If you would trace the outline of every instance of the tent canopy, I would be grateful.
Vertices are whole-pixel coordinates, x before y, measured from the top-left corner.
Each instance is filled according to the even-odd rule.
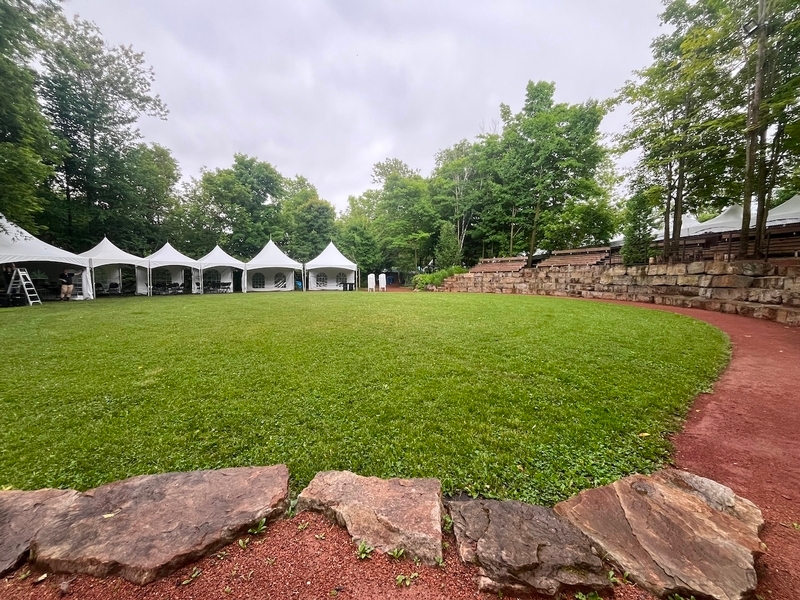
[[[687,237],[694,234],[691,233],[702,223],[699,220],[687,214],[682,215],[680,237]],[[664,226],[660,228],[653,229],[652,233],[655,237],[656,240],[663,240],[664,236]]]
[[[711,233],[718,233],[739,230],[742,225],[743,211],[741,205],[733,205],[725,210],[716,217],[691,228],[690,229],[690,235],[695,235]],[[755,225],[755,218],[752,218],[752,225]]]
[[[306,269],[318,269],[333,268],[354,271],[357,269],[357,265],[346,258],[331,241],[327,247],[314,259],[306,263]]]
[[[186,256],[179,252],[167,242],[162,248],[145,258],[149,261],[151,269],[168,266],[182,266],[196,269],[200,268],[198,262]]]
[[[282,252],[271,239],[266,245],[252,260],[247,263],[247,269],[250,270],[268,268],[287,268],[295,270],[302,270],[302,264],[292,259]]]
[[[102,241],[93,248],[85,252],[80,254],[80,256],[90,259],[93,267],[116,264],[126,264],[147,268],[148,262],[146,259],[137,257],[120,249],[107,239],[105,236]]]
[[[794,223],[800,223],[800,195],[796,195],[780,205],[769,211],[767,218],[767,226],[778,225],[784,225]]]
[[[206,255],[201,258],[197,261],[202,269],[209,269],[215,267],[229,267],[241,269],[244,269],[244,263],[232,257],[217,245],[216,245],[214,249]]]
[[[16,225],[6,220],[4,216],[0,215],[0,263],[33,262],[51,262],[76,265],[83,267],[89,267],[89,260],[85,258],[43,242]]]

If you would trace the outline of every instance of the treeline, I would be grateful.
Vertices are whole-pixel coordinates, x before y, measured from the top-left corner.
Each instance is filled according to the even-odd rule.
[[[739,257],[763,256],[767,210],[800,191],[800,3],[794,0],[667,0],[661,19],[670,32],[653,40],[653,62],[622,89],[618,99],[633,106],[632,118],[625,133],[619,140],[621,150],[638,150],[640,158],[631,176],[631,194],[626,209],[626,259],[636,263],[646,258],[651,239],[650,230],[657,222],[663,227],[666,257],[676,253],[684,214],[712,216],[731,204],[742,204],[744,213]],[[757,224],[754,243],[748,243],[750,224]]]
[[[342,215],[303,176],[288,177],[258,158],[236,154],[230,167],[203,172],[183,183],[177,162],[166,147],[143,141],[136,125],[143,114],[166,119],[167,109],[152,89],[154,73],[131,47],[107,45],[95,24],[66,17],[54,0],[0,0],[0,214],[61,247],[82,252],[107,235],[122,248],[142,256],[168,241],[190,256],[201,256],[218,244],[236,257],[249,260],[271,238],[293,258],[306,262],[332,240],[366,272],[388,268],[415,271],[433,264],[438,268],[475,263],[480,258],[605,244],[625,225],[627,260],[646,260],[654,226],[664,227],[666,255],[677,248],[677,235],[686,212],[710,216],[732,203],[772,206],[800,189],[800,5],[791,0],[729,0],[667,0],[661,19],[670,32],[653,41],[653,62],[611,100],[573,104],[556,102],[554,84],[530,81],[519,113],[501,104],[498,128],[439,151],[433,171],[425,176],[396,157],[373,166],[373,188],[351,197]],[[632,106],[631,123],[612,149],[603,146],[599,126],[605,114],[617,102]],[[612,196],[622,180],[614,172],[614,152],[637,151],[639,159],[629,178],[629,197],[622,212]],[[760,241],[741,252],[759,254]],[[767,211],[759,210],[760,236]]]
[[[474,262],[482,256],[511,255],[537,248],[550,249],[607,242],[618,223],[610,198],[612,164],[600,142],[599,126],[607,107],[595,101],[575,105],[555,103],[552,83],[529,83],[524,107],[517,113],[501,106],[502,131],[459,142],[437,154],[435,169],[427,178],[398,159],[388,159],[373,166],[374,188],[348,200],[348,207],[340,216],[304,176],[286,177],[270,163],[238,154],[230,167],[203,172],[183,185],[178,165],[168,148],[143,141],[135,123],[144,115],[166,118],[168,110],[152,89],[154,75],[141,54],[128,47],[107,45],[95,24],[65,16],[57,3],[46,0],[0,0],[0,67],[4,84],[0,90],[0,214],[55,244],[77,252],[86,250],[107,234],[122,248],[141,255],[151,252],[168,240],[187,255],[200,256],[218,244],[238,258],[250,259],[271,238],[296,260],[309,260],[332,240],[367,272],[391,267],[413,272],[434,262],[441,267]]]

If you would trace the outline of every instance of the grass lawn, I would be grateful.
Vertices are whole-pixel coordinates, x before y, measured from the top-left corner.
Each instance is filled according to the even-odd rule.
[[[683,316],[633,307],[540,297],[468,294],[254,293],[184,297],[107,299],[0,310],[4,380],[0,403],[0,484],[27,490],[46,486],[84,489],[137,474],[234,466],[285,463],[290,467],[293,491],[298,492],[318,471],[347,469],[363,475],[440,478],[446,493],[457,491],[548,504],[635,471],[648,472],[665,463],[670,447],[665,435],[676,430],[694,395],[708,388],[728,360],[729,343],[723,332]]]

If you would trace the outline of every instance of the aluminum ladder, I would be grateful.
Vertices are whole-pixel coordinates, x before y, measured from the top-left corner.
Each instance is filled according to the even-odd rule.
[[[25,295],[28,305],[42,304],[41,300],[35,287],[28,273],[27,269],[21,268],[16,268],[12,276],[11,281],[7,290],[7,295],[11,296],[18,295]]]

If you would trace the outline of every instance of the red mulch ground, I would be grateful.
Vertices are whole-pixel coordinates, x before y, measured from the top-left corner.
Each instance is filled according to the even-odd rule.
[[[759,596],[765,600],[797,599],[800,588],[800,532],[791,525],[800,520],[800,328],[787,328],[774,323],[698,310],[663,308],[702,319],[727,332],[733,342],[733,360],[711,393],[699,397],[682,433],[674,437],[676,466],[723,483],[761,507],[767,523],[762,536],[768,550],[759,562]],[[272,524],[264,534],[252,538],[245,550],[234,544],[196,564],[200,576],[190,577],[195,566],[184,568],[172,576],[141,588],[116,578],[100,580],[86,576],[49,575],[42,583],[34,583],[41,573],[35,571],[23,580],[27,565],[0,582],[0,597],[4,600],[48,600],[68,596],[90,600],[203,600],[213,598],[264,599],[299,598],[303,599],[354,598],[365,600],[391,598],[426,599],[486,599],[498,597],[476,592],[475,570],[460,563],[454,549],[454,539],[449,535],[444,568],[419,566],[408,560],[397,561],[375,552],[370,560],[359,560],[348,534],[318,515],[306,513]],[[653,597],[633,586],[617,586],[613,600],[649,600]],[[410,586],[396,586],[396,576],[419,573]]]

